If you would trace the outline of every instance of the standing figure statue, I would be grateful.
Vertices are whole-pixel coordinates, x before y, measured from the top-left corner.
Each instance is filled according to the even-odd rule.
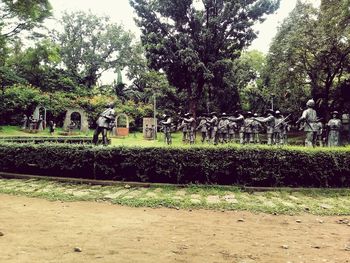
[[[278,109],[275,113],[275,119],[274,136],[274,140],[275,144],[279,145],[283,145],[287,143],[287,131],[289,130],[288,123],[288,118],[292,115],[290,114],[286,117],[283,116],[279,110]]]
[[[244,133],[245,129],[244,124],[244,117],[241,113],[240,111],[235,111],[234,114],[234,116],[229,118],[229,121],[235,122],[236,124],[237,130],[238,128],[239,138],[240,144],[244,144]]]
[[[184,122],[186,123],[187,127],[187,131],[188,139],[190,144],[194,144],[195,142],[195,135],[196,123],[195,118],[194,118],[192,113],[188,113],[186,117],[188,118],[184,118]]]
[[[182,139],[183,143],[187,143],[189,141],[189,137],[188,134],[189,128],[188,124],[185,120],[185,118],[189,117],[189,113],[184,114],[184,117],[180,117],[181,121],[182,120],[180,125],[179,125],[177,129],[179,130],[182,129],[183,136]]]
[[[261,123],[256,120],[257,117],[258,119],[258,114],[256,113],[254,113],[253,118],[251,125],[252,129],[252,135],[253,141],[251,142],[259,144],[260,142],[260,133],[262,129],[263,128]]]
[[[218,124],[218,137],[220,142],[223,143],[227,143],[228,133],[228,121],[226,113],[222,113],[221,117]]]
[[[340,118],[337,116],[339,115],[337,111],[333,111],[332,113],[332,117],[327,124],[327,128],[329,129],[327,143],[328,147],[336,146],[340,146],[340,134],[341,126],[342,126]]]
[[[107,137],[107,130],[110,129],[110,124],[114,122],[115,118],[115,109],[114,111],[115,103],[111,103],[107,105],[107,109],[100,114],[96,122],[97,126],[94,133],[93,138],[93,142],[96,146],[98,143],[98,137],[101,132],[102,134],[102,141],[103,145],[107,145],[108,144]]]
[[[207,123],[207,114],[204,114],[200,117],[199,118],[200,122],[198,126],[197,125],[197,130],[200,130],[201,134],[201,141],[203,144],[205,140],[208,139],[207,136],[208,135],[207,130],[208,130]]]
[[[306,103],[307,109],[303,111],[302,115],[296,123],[299,124],[297,123],[303,122],[303,126],[300,128],[303,128],[306,133],[306,137],[305,144],[306,147],[310,147],[315,146],[316,142],[317,134],[317,114],[315,110],[314,111],[315,103],[314,101],[315,100],[311,99]]]
[[[169,145],[172,143],[171,132],[171,130],[172,120],[170,116],[166,114],[164,114],[162,115],[163,119],[164,120],[160,121],[161,129],[163,130],[165,143]]]
[[[267,117],[263,118],[259,117],[253,119],[261,123],[265,123],[266,127],[267,139],[267,143],[268,145],[272,145],[274,141],[273,135],[274,135],[275,120],[274,111],[272,110],[268,110],[267,113]]]
[[[228,139],[230,143],[234,142],[235,140],[235,131],[237,128],[237,124],[232,119],[232,117],[228,117]]]
[[[219,121],[216,112],[212,112],[210,115],[211,117],[209,121],[207,122],[210,124],[210,128],[211,140],[214,144],[215,145],[219,144],[218,143],[218,125]]]
[[[248,144],[253,142],[252,125],[254,120],[253,119],[253,115],[251,111],[248,111],[246,114],[246,118],[244,120],[244,143]]]

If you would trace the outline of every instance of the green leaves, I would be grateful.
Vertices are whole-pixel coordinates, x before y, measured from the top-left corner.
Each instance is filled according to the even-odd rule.
[[[256,147],[227,147],[167,148],[161,147],[157,148],[117,147],[99,147],[76,145],[38,144],[20,144],[0,143],[0,170],[5,171],[37,174],[53,176],[91,178],[109,180],[188,184],[193,183],[210,184],[259,186],[323,187],[350,187],[350,155],[348,149],[315,149]]]
[[[232,60],[237,58],[243,48],[251,43],[255,36],[251,27],[255,21],[277,9],[279,1],[264,0],[256,1],[233,1],[223,0],[219,1],[209,0],[202,1],[202,7],[190,0],[182,1],[157,0],[153,1],[131,0],[130,2],[139,16],[137,21],[142,30],[142,40],[150,67],[156,70],[162,69],[167,75],[170,83],[180,91],[186,91],[188,99],[185,103],[190,103],[190,111],[195,112],[200,101],[204,99],[205,88],[210,94],[215,94],[217,90],[224,90],[228,85],[226,78],[232,68],[219,61]]]
[[[63,62],[76,78],[81,80],[81,84],[85,85],[90,89],[94,86],[103,72],[109,69],[122,69],[127,65],[132,52],[131,43],[133,39],[133,35],[127,31],[120,25],[111,23],[109,17],[101,17],[80,11],[75,13],[65,13],[61,20],[65,30],[61,33],[57,33],[57,38],[61,48],[61,54]]]

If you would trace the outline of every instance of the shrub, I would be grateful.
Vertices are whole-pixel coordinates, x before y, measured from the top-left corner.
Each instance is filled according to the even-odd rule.
[[[168,148],[97,147],[87,145],[25,144],[0,143],[0,170],[3,171],[34,174],[54,176],[127,181],[187,184],[192,183],[229,185],[264,186],[319,187],[350,187],[350,157],[349,150],[311,150],[299,148],[245,147],[216,147]]]

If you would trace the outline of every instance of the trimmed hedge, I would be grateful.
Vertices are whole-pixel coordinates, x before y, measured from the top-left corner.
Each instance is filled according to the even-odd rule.
[[[5,142],[26,143],[36,143],[34,144],[43,143],[49,143],[47,142],[54,143],[60,143],[81,144],[92,144],[92,138],[90,137],[35,137],[15,136],[10,136],[6,137],[0,137],[0,142]],[[107,140],[110,145],[111,141],[109,137]],[[99,139],[99,143],[102,143],[102,139]]]
[[[66,177],[127,181],[186,184],[191,183],[231,185],[262,186],[320,187],[350,187],[350,150],[340,149],[341,150],[290,148],[258,147],[219,147],[167,148],[163,147],[145,148],[121,147],[96,147],[88,145],[31,144],[0,143],[0,171]]]

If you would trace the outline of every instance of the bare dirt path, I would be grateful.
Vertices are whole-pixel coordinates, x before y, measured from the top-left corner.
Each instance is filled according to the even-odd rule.
[[[264,262],[333,262],[337,263],[350,262],[350,225],[337,223],[345,217],[323,217],[310,215],[294,216],[279,216],[241,212],[216,211],[137,208],[123,207],[104,203],[84,202],[64,203],[0,194],[0,201],[0,236],[0,262],[144,262],[237,262],[241,263]],[[81,248],[82,252],[74,252],[75,247]]]

